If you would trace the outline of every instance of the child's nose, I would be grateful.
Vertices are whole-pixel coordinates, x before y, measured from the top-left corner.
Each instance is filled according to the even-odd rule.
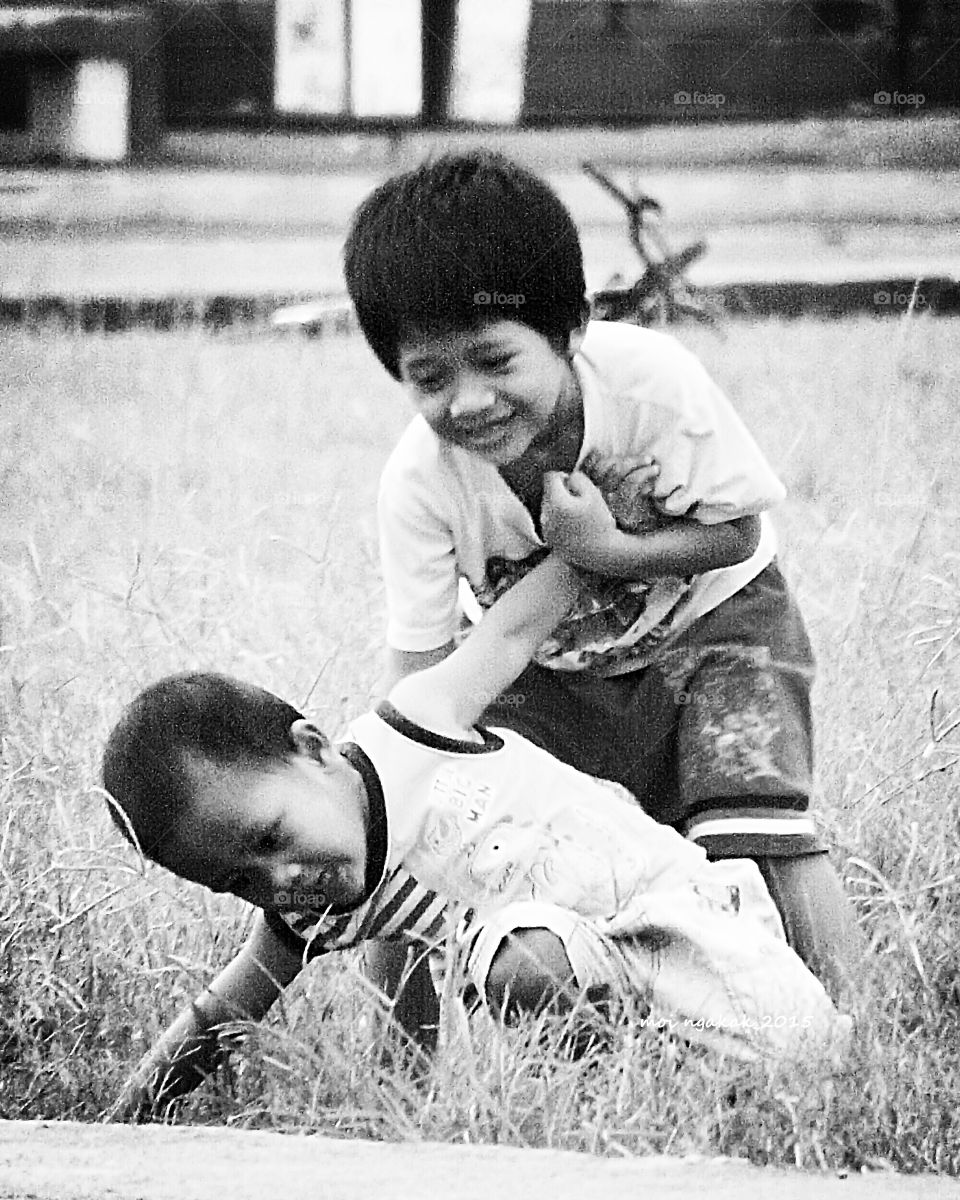
[[[468,376],[458,381],[450,407],[450,416],[455,419],[460,417],[482,412],[493,406],[495,400],[492,388],[486,380],[472,376]]]

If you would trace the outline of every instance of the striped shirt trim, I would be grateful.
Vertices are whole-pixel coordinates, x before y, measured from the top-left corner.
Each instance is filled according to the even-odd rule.
[[[416,890],[418,885],[414,879],[405,873],[395,871],[388,879],[368,910],[356,933],[357,939],[361,940],[375,936],[382,927],[392,921],[402,910]]]
[[[284,926],[285,941],[292,935],[298,939],[300,951],[310,958],[332,951],[348,949],[368,939],[385,940],[402,936],[428,943],[437,939],[446,928],[449,900],[422,885],[403,868],[397,868],[369,903],[364,911],[317,922],[307,914],[268,913],[268,921],[275,929],[278,922]]]
[[[438,925],[443,923],[447,907],[447,900],[419,883],[415,878],[402,868],[398,868],[388,886],[397,885],[394,893],[385,904],[376,903],[376,912],[372,912],[364,928],[359,931],[359,938],[371,938],[386,939],[399,936],[425,938],[433,935]]]
[[[686,837],[701,846],[711,859],[746,857],[790,857],[822,852],[828,848],[820,837],[812,818],[805,814],[743,817],[711,814],[706,818],[692,819],[686,829]]]
[[[786,816],[774,817],[730,817],[703,819],[696,819],[687,826],[685,836],[692,841],[716,836],[747,835],[801,836],[816,837],[816,827],[813,819],[806,815]]]

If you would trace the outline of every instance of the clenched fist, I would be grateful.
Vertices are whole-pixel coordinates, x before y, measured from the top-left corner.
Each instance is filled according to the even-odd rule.
[[[663,520],[652,501],[653,488],[660,474],[660,467],[651,457],[626,456],[606,457],[593,450],[584,461],[581,469],[598,487],[619,528],[627,532],[634,532],[655,527]]]
[[[569,474],[549,471],[544,478],[544,491],[541,512],[541,527],[544,540],[554,550],[575,565],[595,547],[603,542],[618,526],[600,490],[584,473],[576,471]]]

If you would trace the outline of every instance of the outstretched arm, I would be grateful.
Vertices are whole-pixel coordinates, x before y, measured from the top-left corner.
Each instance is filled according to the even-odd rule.
[[[618,528],[625,531],[636,532],[676,524],[678,519],[666,516],[658,511],[652,499],[653,490],[660,473],[660,465],[649,455],[604,456],[593,451],[585,459],[576,475],[584,475],[597,487]],[[435,665],[453,652],[456,643],[451,640],[429,651],[405,651],[389,648],[381,688],[383,694],[389,694],[402,678]]]
[[[549,555],[498,599],[471,634],[451,653],[440,662],[403,679],[391,690],[390,699],[406,716],[437,732],[456,736],[476,724],[486,707],[518,676],[573,603],[580,588],[576,572],[558,554]],[[585,503],[603,510],[612,521],[598,489],[583,475],[551,472],[544,477],[544,502],[562,492],[575,503]]]
[[[142,1061],[124,1088],[120,1098],[107,1115],[110,1120],[121,1121],[144,1120],[194,1089],[220,1064],[229,1049],[219,1037],[219,1027],[233,1021],[262,1019],[283,989],[295,978],[301,968],[301,958],[277,938],[259,913],[254,929],[237,956],[173,1023]]]

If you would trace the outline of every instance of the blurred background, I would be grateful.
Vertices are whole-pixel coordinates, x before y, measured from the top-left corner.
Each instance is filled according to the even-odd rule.
[[[384,131],[463,126],[629,125],[751,121],[833,115],[888,117],[954,107],[960,96],[960,4],[955,0],[147,0],[136,5],[90,0],[67,4],[6,0],[0,7],[0,161],[114,161],[156,155],[169,131],[212,130]]]

